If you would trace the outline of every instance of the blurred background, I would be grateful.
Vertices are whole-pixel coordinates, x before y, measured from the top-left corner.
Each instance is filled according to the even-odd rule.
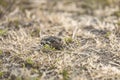
[[[61,12],[74,13],[79,15],[80,14],[86,14],[95,15],[95,10],[100,9],[105,9],[107,7],[111,8],[115,8],[116,10],[116,6],[118,8],[120,7],[119,3],[120,5],[120,0],[0,0],[0,17],[4,17],[3,16],[8,14],[13,11],[17,8],[20,8],[18,9],[24,12],[26,10],[36,9],[36,8],[40,10],[44,10],[45,12],[45,10],[51,12]],[[118,16],[119,13],[114,13]]]
[[[0,80],[39,80],[40,77],[43,80],[99,80],[120,80],[120,53],[119,55],[120,49],[120,0],[0,0]],[[65,49],[60,51],[55,51],[49,47],[43,47],[43,50],[41,50],[40,43],[40,39],[45,36],[52,36],[50,35],[58,36],[62,38],[65,43]],[[43,52],[44,48],[51,51]]]

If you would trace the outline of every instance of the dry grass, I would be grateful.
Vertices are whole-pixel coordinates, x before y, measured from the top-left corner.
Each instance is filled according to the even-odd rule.
[[[16,2],[10,11],[3,15],[1,14],[2,16],[0,20],[0,80],[119,80],[120,78],[120,27],[119,4],[120,0],[110,0],[102,1],[104,0],[99,1],[99,6],[96,5],[98,1],[94,0],[55,0],[36,0],[33,2],[30,0],[30,2],[24,1],[24,0],[20,2]],[[40,43],[42,38],[45,36],[52,36],[59,36],[63,41],[65,47],[61,50],[54,50],[48,46],[43,49]],[[5,13],[5,8],[1,7],[2,12],[3,8]],[[0,3],[4,5],[8,3]]]

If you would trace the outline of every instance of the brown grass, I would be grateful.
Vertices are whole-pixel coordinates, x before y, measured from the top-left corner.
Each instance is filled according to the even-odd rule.
[[[99,6],[95,4],[97,4],[96,0],[89,1],[91,0],[36,0],[33,2],[30,0],[30,2],[24,1],[24,0],[20,2],[16,2],[10,11],[6,11],[5,8],[1,6],[1,10],[5,10],[3,11],[8,13],[1,16],[0,23],[0,80],[119,80],[120,78],[120,27],[119,22],[120,24],[119,13],[119,0],[108,0],[99,2]],[[64,47],[62,50],[57,50],[46,47],[43,51],[43,46],[40,45],[41,39],[45,36],[57,36],[63,39]],[[7,2],[3,4],[8,4]]]

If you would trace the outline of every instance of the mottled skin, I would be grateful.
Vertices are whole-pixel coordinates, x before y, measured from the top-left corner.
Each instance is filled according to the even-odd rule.
[[[54,36],[48,36],[46,37],[41,40],[41,44],[44,45],[46,44],[58,50],[61,50],[63,47],[63,43],[61,38]]]

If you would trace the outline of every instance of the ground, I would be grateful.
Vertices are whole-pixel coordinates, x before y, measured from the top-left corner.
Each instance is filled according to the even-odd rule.
[[[29,0],[1,0],[0,5],[0,80],[119,80],[120,78],[120,8],[119,3],[120,5],[120,0],[33,0],[35,1]],[[43,45],[42,46],[41,41],[47,36],[53,36],[57,37],[62,40],[61,49],[54,48],[54,47],[47,44]]]

